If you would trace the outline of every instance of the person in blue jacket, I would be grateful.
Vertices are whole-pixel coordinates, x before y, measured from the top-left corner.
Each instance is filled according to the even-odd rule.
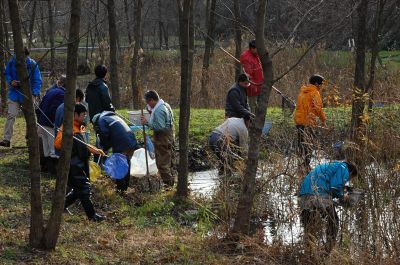
[[[348,200],[347,186],[349,181],[353,178],[357,176],[357,168],[352,162],[343,162],[335,161],[319,165],[312,170],[308,174],[304,179],[301,186],[299,194],[299,204],[301,211],[301,221],[304,228],[305,241],[308,246],[313,246],[312,242],[317,238],[318,233],[321,229],[321,220],[326,220],[327,224],[326,235],[327,239],[326,250],[329,253],[335,245],[339,221],[333,200],[335,197],[344,201]]]
[[[10,147],[10,143],[13,135],[13,130],[14,124],[20,108],[24,100],[25,96],[20,85],[20,81],[17,75],[16,66],[16,59],[14,55],[8,63],[5,70],[5,78],[7,83],[9,87],[8,96],[8,102],[7,100],[8,108],[7,119],[4,130],[4,139],[0,142],[0,146]],[[29,57],[29,50],[24,46],[24,51],[26,58],[26,65],[28,73],[29,78],[29,82],[33,96],[35,97],[35,101],[39,97],[42,81],[41,74],[38,65],[34,60]]]
[[[124,154],[127,158],[129,164],[135,150],[139,148],[137,141],[134,134],[131,130],[129,126],[125,123],[123,119],[118,116],[115,112],[109,111],[105,111],[95,115],[92,120],[96,133],[98,136],[100,141],[99,142],[100,146],[106,154],[112,147],[113,153],[119,153]],[[130,174],[129,169],[127,174],[124,178],[120,180],[116,180],[117,187],[117,191],[121,193],[125,192],[129,186]]]
[[[38,132],[42,139],[43,155],[43,163],[46,164],[48,169],[51,174],[55,174],[56,165],[58,161],[58,155],[56,155],[54,145],[54,139],[56,134],[54,134],[54,127],[56,111],[60,104],[64,102],[65,89],[66,79],[66,75],[61,75],[55,84],[47,90],[39,105],[38,114],[38,121],[39,125]]]

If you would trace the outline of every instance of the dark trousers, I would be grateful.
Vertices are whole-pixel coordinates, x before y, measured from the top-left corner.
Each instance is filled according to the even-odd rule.
[[[303,161],[302,164],[305,168],[310,169],[310,163],[312,155],[313,148],[315,136],[315,132],[314,132],[313,128],[306,126],[300,125],[296,125],[298,136],[298,151]]]
[[[71,205],[78,199],[80,200],[86,214],[88,218],[92,218],[94,216],[95,212],[93,204],[91,200],[90,199],[90,192],[86,192],[86,191],[72,189],[67,195],[65,201],[65,208],[67,208]]]
[[[301,212],[301,222],[304,228],[305,241],[307,249],[311,250],[313,246],[317,245],[319,238],[324,235],[319,234],[324,231],[322,230],[326,225],[326,235],[325,250],[328,254],[331,251],[335,244],[338,231],[339,223],[339,219],[334,206],[323,208],[319,208],[303,209]]]

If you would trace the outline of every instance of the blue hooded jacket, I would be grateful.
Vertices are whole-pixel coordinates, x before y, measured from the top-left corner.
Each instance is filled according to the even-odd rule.
[[[21,87],[15,88],[11,85],[11,81],[15,80],[20,81],[17,75],[16,66],[16,59],[14,55],[8,63],[5,70],[5,75],[6,81],[9,86],[8,98],[13,101],[22,104],[24,99],[24,94],[23,96]],[[26,57],[26,63],[28,74],[30,78],[29,82],[31,87],[32,93],[35,96],[39,96],[42,83],[41,73],[37,64],[32,58]]]
[[[63,87],[59,87],[55,85],[49,89],[46,93],[41,102],[39,106],[40,109],[38,121],[40,125],[51,127],[54,127],[55,119],[56,112],[58,107],[64,102],[65,89]]]
[[[99,134],[100,143],[104,150],[108,151],[111,147],[114,153],[122,153],[130,149],[134,149],[138,148],[138,144],[136,140],[135,136],[128,125],[119,117],[113,112],[109,111],[105,111],[100,114],[99,117],[95,122],[96,133]]]
[[[319,165],[308,174],[303,181],[301,186],[299,195],[317,195],[322,197],[326,197],[331,196],[334,198],[339,198],[343,197],[343,189],[345,185],[349,180],[349,172],[346,162],[340,162],[336,161],[328,163]]]

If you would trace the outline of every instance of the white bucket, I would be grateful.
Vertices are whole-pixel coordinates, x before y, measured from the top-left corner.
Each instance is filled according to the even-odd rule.
[[[141,111],[139,110],[135,110],[133,111],[129,111],[127,112],[129,117],[129,121],[135,125],[141,125],[141,121],[140,119],[141,115]],[[147,110],[143,110],[143,113],[146,119],[149,120],[150,116],[150,114]]]

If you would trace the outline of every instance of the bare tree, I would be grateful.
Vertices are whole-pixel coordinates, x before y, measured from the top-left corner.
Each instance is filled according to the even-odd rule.
[[[232,230],[232,234],[247,234],[249,230],[250,217],[255,193],[255,179],[257,171],[260,147],[261,134],[265,121],[265,117],[269,99],[274,79],[273,74],[272,62],[268,52],[265,47],[264,38],[265,17],[267,0],[260,0],[258,4],[256,27],[256,45],[259,52],[264,74],[264,83],[258,99],[255,119],[252,126],[249,130],[249,137],[250,139],[248,155],[245,172],[244,173],[242,187],[242,191],[239,198],[234,225]]]
[[[7,90],[7,86],[4,73],[6,58],[5,50],[2,48],[6,46],[5,39],[5,30],[3,26],[4,24],[1,22],[5,20],[3,9],[4,11],[4,4],[3,0],[0,0],[0,9],[3,11],[0,11],[0,80],[0,98],[1,102],[0,111],[2,113],[6,110],[7,94],[6,95]]]
[[[37,0],[33,0],[32,16],[31,14],[30,18],[29,31],[29,36],[28,47],[34,46],[33,43],[33,34],[35,21],[36,15]]]
[[[44,249],[54,249],[56,245],[60,231],[65,200],[65,195],[69,171],[73,139],[72,136],[73,115],[75,98],[75,93],[77,74],[78,51],[79,43],[80,20],[81,12],[81,0],[71,0],[71,17],[70,21],[67,63],[67,70],[66,74],[67,78],[65,100],[65,109],[63,121],[63,147],[61,151],[61,158],[58,167],[58,175],[52,204],[52,208],[47,226],[45,230],[44,239]]]
[[[132,89],[133,105],[133,109],[142,109],[142,103],[138,79],[139,63],[139,52],[141,43],[140,39],[142,38],[141,33],[142,10],[143,6],[142,0],[135,0],[135,8],[134,39],[134,49],[133,56],[131,64],[131,81]]]
[[[55,44],[54,39],[55,35],[54,28],[54,19],[55,9],[54,0],[49,0],[48,2],[48,6],[49,26],[48,30],[50,45],[51,51],[50,55],[51,55],[50,59],[51,75],[54,75],[55,63],[55,49],[54,51]]]
[[[364,95],[366,91],[365,76],[365,66],[366,50],[367,30],[367,26],[368,0],[361,0],[361,4],[358,6],[357,10],[358,18],[356,31],[355,31],[357,35],[356,40],[355,74],[354,77],[354,92],[353,90],[354,97],[352,103],[352,118],[351,123],[350,138],[361,144],[361,139],[365,131],[364,116],[365,100]]]
[[[129,44],[133,43],[132,42],[132,38],[130,30],[129,12],[129,8],[128,1],[126,0],[124,0],[124,7],[126,23],[126,29],[128,37]]]
[[[241,53],[242,38],[241,37],[241,16],[240,11],[239,0],[234,0],[234,10],[235,24],[234,22],[235,28],[235,57],[238,58],[240,57]],[[240,62],[235,61],[235,80],[237,80],[238,76],[242,73],[242,68]]]
[[[209,107],[209,95],[208,91],[209,73],[208,69],[209,69],[211,55],[212,47],[214,44],[213,40],[214,36],[215,20],[215,16],[216,0],[207,0],[206,15],[206,23],[207,33],[205,36],[205,48],[203,60],[202,76],[201,83],[201,95],[203,102],[203,107]]]
[[[190,96],[191,92],[194,45],[193,9],[193,0],[177,0],[179,17],[179,36],[181,56],[181,82],[179,130],[179,156],[178,179],[177,192],[176,194],[178,198],[187,198],[188,194],[188,155],[189,133],[190,105]]]
[[[8,0],[11,23],[13,33],[14,49],[16,56],[16,70],[21,82],[22,91],[26,97],[23,103],[23,111],[26,123],[27,137],[29,156],[29,162],[31,185],[31,217],[30,234],[29,239],[32,247],[41,247],[42,239],[44,228],[41,193],[40,188],[40,165],[39,160],[40,156],[39,151],[39,141],[36,129],[36,117],[33,105],[32,94],[30,87],[28,74],[27,72],[22,39],[20,15],[18,5],[18,0]]]
[[[120,95],[119,91],[118,70],[118,66],[117,55],[118,49],[117,40],[118,38],[117,33],[117,29],[115,17],[115,0],[108,0],[107,3],[108,16],[109,26],[109,30],[110,52],[110,79],[112,95],[112,102],[116,109],[120,107]]]

